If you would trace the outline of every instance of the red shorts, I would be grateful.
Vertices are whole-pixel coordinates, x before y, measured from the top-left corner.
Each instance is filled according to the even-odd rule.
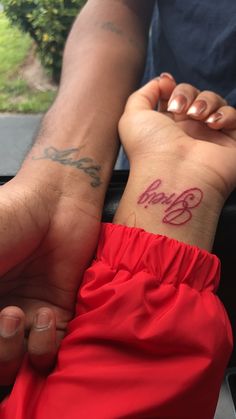
[[[112,419],[123,418],[190,419],[211,419],[214,415],[220,386],[232,347],[231,327],[224,309],[215,293],[219,280],[220,265],[217,257],[202,250],[165,237],[147,233],[140,229],[108,224],[102,227],[96,259],[85,273],[82,285],[78,294],[76,316],[69,324],[68,333],[62,342],[56,367],[48,377],[42,377],[31,369],[26,358],[10,397],[0,405],[0,419]]]

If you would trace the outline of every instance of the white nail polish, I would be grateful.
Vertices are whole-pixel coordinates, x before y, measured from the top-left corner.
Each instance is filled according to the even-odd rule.
[[[215,122],[215,120],[214,116],[209,116],[211,117],[207,118],[205,122],[207,123],[211,123]]]
[[[167,111],[174,112],[174,111],[178,111],[179,109],[179,102],[177,100],[173,99],[168,106]]]
[[[224,117],[224,116],[223,112],[219,111],[216,112],[208,117],[208,119],[204,122],[209,123],[213,123],[217,122]]]
[[[187,112],[187,115],[192,115],[196,114],[198,110],[197,111],[197,107],[193,105],[194,106],[191,106]]]

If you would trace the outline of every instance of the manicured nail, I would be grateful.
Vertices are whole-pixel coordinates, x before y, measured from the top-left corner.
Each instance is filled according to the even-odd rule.
[[[211,116],[207,118],[205,122],[208,123],[214,123],[218,121],[223,117],[223,113],[219,112],[217,112],[211,115]]]
[[[15,332],[16,333],[20,323],[20,319],[16,317],[12,316],[9,316],[3,315],[1,316],[0,317],[0,336],[4,338],[8,338],[14,336]]]
[[[187,104],[187,100],[185,96],[183,95],[179,95],[172,99],[168,105],[167,111],[172,112],[178,113],[179,114],[183,112]]]
[[[173,77],[170,73],[164,72],[160,74],[160,78],[167,78],[173,81],[175,81]]]
[[[198,100],[194,102],[194,103],[189,109],[187,113],[187,115],[191,115],[198,116],[202,114],[207,108],[207,103],[203,100]]]
[[[51,318],[48,312],[44,311],[40,312],[36,315],[35,323],[35,327],[38,329],[45,329],[49,328],[49,327],[51,323]]]

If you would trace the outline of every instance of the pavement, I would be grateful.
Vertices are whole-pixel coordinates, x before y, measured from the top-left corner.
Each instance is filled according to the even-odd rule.
[[[1,146],[0,154],[0,176],[11,176],[16,174],[27,152],[31,147],[39,127],[42,116],[41,114],[37,115],[8,114],[0,114],[0,148]]]

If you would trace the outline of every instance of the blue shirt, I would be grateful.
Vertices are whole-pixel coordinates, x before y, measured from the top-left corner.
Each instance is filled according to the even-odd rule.
[[[178,83],[183,82],[191,83],[201,90],[211,90],[223,96],[232,106],[236,106],[236,0],[157,0],[157,9],[154,15],[152,26],[149,62],[153,68],[148,69],[157,75],[166,71],[174,75]],[[149,73],[150,77],[155,74]]]
[[[142,84],[163,72],[171,72],[178,83],[184,82],[192,84],[201,90],[212,90],[225,98],[231,106],[236,107],[236,0],[157,0],[157,5],[153,16],[146,68]],[[129,169],[128,161],[122,150],[117,163],[117,169]]]

